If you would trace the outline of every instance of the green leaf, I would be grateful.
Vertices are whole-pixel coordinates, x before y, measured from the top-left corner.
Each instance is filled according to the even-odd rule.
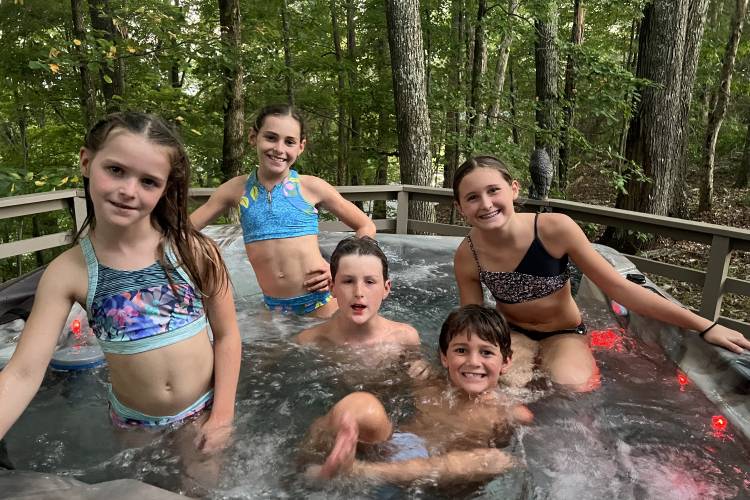
[[[110,76],[106,75],[103,75],[103,80],[108,84],[112,84],[113,82]]]

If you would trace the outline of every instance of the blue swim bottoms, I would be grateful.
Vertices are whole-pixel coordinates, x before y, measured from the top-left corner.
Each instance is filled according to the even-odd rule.
[[[392,452],[388,458],[389,461],[394,462],[404,461],[419,458],[429,458],[429,452],[423,439],[415,434],[407,432],[395,432],[387,443]]]
[[[192,416],[211,406],[214,392],[212,388],[191,405],[176,415],[168,416],[156,416],[148,415],[132,409],[123,404],[117,399],[112,390],[110,384],[108,390],[108,395],[110,410],[110,416],[114,424],[118,427],[124,428],[141,427],[161,427],[180,422],[187,419]]]
[[[284,298],[276,298],[265,295],[263,297],[265,303],[269,310],[281,312],[285,314],[307,315],[322,307],[332,300],[332,296],[330,291],[317,291],[296,297]]]

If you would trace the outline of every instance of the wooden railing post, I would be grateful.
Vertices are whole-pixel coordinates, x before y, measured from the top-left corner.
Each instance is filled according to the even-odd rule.
[[[397,211],[396,230],[396,234],[407,234],[408,232],[409,197],[410,198],[409,193],[403,189],[397,193]]]
[[[702,293],[702,299],[700,311],[700,315],[707,319],[714,320],[718,319],[721,309],[724,285],[727,278],[728,271],[731,255],[730,239],[727,237],[714,235],[712,241],[704,285]]]
[[[75,223],[75,232],[76,234],[80,231],[87,216],[87,210],[84,191],[80,188],[73,199],[73,207]]]

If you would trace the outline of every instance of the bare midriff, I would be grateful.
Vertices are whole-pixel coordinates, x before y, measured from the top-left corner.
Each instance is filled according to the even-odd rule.
[[[169,416],[177,414],[191,405],[213,386],[213,350],[206,329],[190,338],[167,346],[136,354],[107,354],[107,358],[113,390],[118,400],[132,409],[151,416]]]
[[[573,299],[570,288],[570,281],[563,288],[545,297],[532,301],[515,304],[509,304],[497,303],[497,308],[505,317],[507,321],[525,329],[543,332],[547,332],[564,329],[574,328],[581,323],[581,315],[577,305]]]
[[[320,252],[317,235],[306,236],[258,241],[245,245],[247,255],[256,275],[259,286],[265,295],[277,298],[297,297],[309,293],[303,284],[305,280],[310,278],[309,272],[320,267],[325,261]]]

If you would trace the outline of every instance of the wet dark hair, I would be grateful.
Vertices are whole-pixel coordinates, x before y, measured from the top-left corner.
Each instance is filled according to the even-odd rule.
[[[83,147],[91,154],[90,165],[98,152],[104,147],[113,131],[123,130],[133,134],[142,136],[155,145],[169,149],[170,171],[163,195],[151,213],[152,224],[160,230],[164,237],[158,248],[159,261],[165,269],[171,283],[172,279],[170,271],[173,267],[165,257],[165,243],[171,247],[177,257],[178,265],[183,266],[196,287],[204,296],[212,296],[222,292],[229,283],[228,273],[223,260],[214,243],[193,228],[188,215],[188,194],[190,171],[190,163],[184,146],[176,130],[164,120],[156,115],[129,111],[110,114],[98,121],[86,134]],[[84,186],[87,216],[75,239],[79,239],[86,226],[96,227],[94,207],[90,195],[88,178],[84,176]]]
[[[285,116],[289,116],[293,118],[299,123],[300,129],[300,139],[302,140],[306,139],[306,131],[305,122],[299,111],[293,106],[286,104],[271,104],[260,109],[256,115],[253,125],[253,129],[256,133],[259,132],[263,125],[265,120],[268,116],[277,116],[281,117]]]
[[[341,258],[349,255],[361,255],[359,256],[371,255],[376,257],[381,261],[382,267],[382,272],[384,281],[388,281],[388,262],[386,256],[380,248],[376,240],[368,236],[356,237],[358,236],[352,236],[343,239],[338,243],[331,256],[330,263],[330,269],[332,278],[334,281],[338,270],[339,262]]]
[[[460,203],[459,194],[459,186],[464,177],[477,168],[491,168],[499,171],[508,184],[511,184],[514,180],[507,166],[500,160],[493,156],[487,155],[482,156],[477,156],[470,158],[458,167],[454,175],[452,187],[455,201]]]
[[[488,307],[475,304],[471,304],[459,308],[451,312],[442,325],[439,340],[439,347],[442,354],[446,355],[451,340],[457,336],[465,333],[469,339],[473,335],[477,335],[483,340],[499,347],[499,348],[505,362],[512,356],[510,329],[503,315],[496,310]]]

